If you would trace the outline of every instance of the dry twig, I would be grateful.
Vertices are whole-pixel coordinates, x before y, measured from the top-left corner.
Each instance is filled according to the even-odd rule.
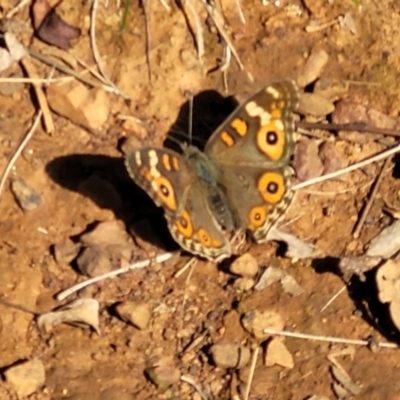
[[[65,298],[87,286],[105,279],[119,275],[135,269],[143,268],[149,266],[152,262],[156,262],[161,263],[166,261],[173,257],[177,253],[166,253],[156,256],[154,260],[150,259],[140,261],[132,264],[127,267],[122,268],[88,279],[73,286],[59,293],[56,297],[57,300],[60,301],[64,300]]]
[[[326,342],[347,344],[365,346],[369,346],[371,341],[363,340],[358,340],[327,336],[312,335],[308,334],[292,332],[285,331],[281,331],[269,329],[264,329],[264,333],[278,336],[282,336],[296,338],[301,339],[321,341]],[[378,342],[377,345],[384,348],[397,348],[399,347],[396,343],[384,342]]]
[[[0,180],[0,197],[3,191],[5,183],[16,161],[28,142],[31,138],[36,130],[42,116],[42,112],[40,109],[31,127],[18,147],[4,170]]]
[[[257,346],[254,350],[252,356],[252,357],[249,374],[246,384],[244,395],[244,400],[248,400],[248,399],[253,378],[257,360],[260,348],[260,346]]]
[[[393,157],[388,157],[384,163],[373,188],[367,203],[366,204],[362,213],[362,214],[357,223],[354,230],[353,235],[354,238],[358,238],[367,216],[375,199],[377,193],[381,184],[382,180],[392,158]]]
[[[99,71],[106,81],[108,85],[112,87],[116,93],[124,98],[129,100],[129,97],[124,94],[120,90],[112,81],[108,76],[102,67],[102,62],[100,54],[97,47],[96,38],[96,16],[98,5],[99,0],[93,0],[91,15],[90,36],[90,40],[94,58],[98,67]]]
[[[45,128],[47,133],[52,134],[54,131],[54,125],[51,112],[48,104],[46,96],[40,84],[32,83],[40,109],[42,110],[42,112]],[[32,79],[37,79],[38,77],[35,66],[31,61],[31,57],[24,57],[21,62],[28,76]]]
[[[383,152],[378,154],[358,163],[352,165],[340,170],[319,177],[313,178],[307,181],[299,183],[293,186],[292,190],[298,190],[302,188],[334,178],[346,173],[362,168],[374,162],[379,161],[388,157],[400,151],[400,145],[397,145]]]

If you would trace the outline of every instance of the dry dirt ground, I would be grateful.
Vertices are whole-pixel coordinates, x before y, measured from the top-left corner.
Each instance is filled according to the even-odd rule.
[[[136,1],[131,6],[126,32],[119,32],[123,8],[112,1],[98,6],[96,39],[106,72],[130,101],[109,92],[106,97],[111,101],[107,121],[98,129],[87,130],[54,113],[55,132],[49,135],[41,124],[16,162],[0,199],[0,297],[42,313],[60,306],[54,295],[84,278],[74,263],[55,261],[54,245],[76,240],[100,221],[122,221],[127,232],[135,228],[133,261],[143,259],[171,248],[162,215],[128,177],[124,169],[121,147],[124,138],[133,138],[142,145],[162,145],[168,133],[179,131],[182,138],[188,130],[190,92],[194,95],[193,127],[207,136],[227,113],[225,97],[229,94],[241,99],[269,82],[297,76],[312,50],[324,50],[330,55],[322,76],[353,82],[345,97],[396,118],[400,109],[400,7],[398,1],[352,0],[281,1],[282,5],[256,0],[241,1],[246,23],[241,23],[234,1],[221,0],[230,37],[245,67],[241,71],[233,57],[227,72],[227,93],[219,66],[223,57],[223,45],[201,2],[194,1],[203,30],[205,54],[201,63],[198,59],[194,41],[182,10],[173,3],[169,13],[159,1],[152,1],[149,12],[151,79],[149,83],[143,10]],[[365,244],[392,220],[382,212],[383,205],[400,206],[398,181],[395,167],[388,170],[359,239],[353,239],[352,231],[371,186],[382,166],[374,163],[364,169],[300,191],[284,221],[285,230],[322,251],[319,259],[290,260],[274,242],[244,246],[256,259],[260,268],[281,267],[299,282],[305,292],[293,298],[277,283],[261,291],[236,289],[235,276],[228,272],[229,261],[219,266],[199,259],[190,274],[174,275],[190,258],[182,254],[163,264],[156,264],[98,283],[78,293],[78,298],[92,297],[99,301],[101,335],[78,327],[62,324],[41,336],[31,314],[0,305],[0,366],[3,372],[24,360],[41,359],[46,371],[45,386],[29,397],[33,399],[107,400],[116,399],[202,399],[194,386],[181,380],[168,387],[155,385],[144,372],[155,355],[198,385],[207,399],[243,399],[251,364],[239,370],[216,366],[208,351],[212,344],[239,344],[250,349],[262,346],[256,361],[248,399],[301,400],[317,394],[334,400],[333,381],[327,354],[349,346],[289,338],[284,343],[294,358],[294,368],[263,365],[264,341],[258,342],[241,327],[243,312],[273,310],[281,316],[287,330],[362,340],[374,335],[379,342],[393,339],[382,321],[385,310],[375,306],[376,292],[368,274],[365,282],[357,278],[322,312],[324,305],[345,285],[335,268],[335,262],[344,255],[361,254]],[[393,348],[374,352],[364,346],[356,347],[353,357],[338,357],[342,366],[361,389],[360,399],[400,399],[400,353]],[[4,168],[33,121],[38,105],[30,85],[21,85],[0,96],[0,170]],[[57,11],[69,23],[82,29],[82,34],[67,53],[95,68],[88,32],[91,3],[64,0]],[[119,319],[114,306],[126,300],[148,305],[152,311],[150,325],[142,331]],[[331,134],[345,165],[360,160],[386,147],[374,141],[348,142]],[[13,16],[18,38],[27,46],[46,55],[54,48],[33,38],[28,4]],[[39,194],[42,203],[33,210],[24,212],[17,203],[9,184],[18,177]],[[353,17],[356,33],[334,23],[312,33],[305,29],[312,21],[322,25],[348,13]],[[17,398],[9,383],[0,382],[0,399]],[[33,59],[39,77],[48,77],[51,71],[46,65]],[[20,76],[24,73],[17,63],[2,76]],[[1,1],[3,15],[15,6],[14,1]],[[123,115],[137,118],[124,120]]]

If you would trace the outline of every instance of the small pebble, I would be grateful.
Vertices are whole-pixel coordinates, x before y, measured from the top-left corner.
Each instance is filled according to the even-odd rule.
[[[268,343],[266,348],[264,362],[266,366],[280,365],[286,368],[292,369],[294,366],[294,362],[293,357],[285,345],[282,339],[276,337],[271,339]]]
[[[300,97],[299,105],[297,109],[298,112],[303,115],[310,115],[316,117],[323,117],[328,115],[332,113],[335,109],[335,105],[331,101],[320,95],[315,93],[302,93]]]
[[[35,392],[45,385],[45,371],[44,366],[41,360],[36,359],[29,361],[25,362],[16,366],[11,367],[6,370],[4,374],[7,382],[13,387],[17,394],[20,398],[28,396]]]
[[[179,370],[175,365],[171,357],[163,356],[154,356],[148,360],[147,364],[146,373],[152,382],[159,387],[164,389],[176,383],[180,380],[181,374]]]
[[[241,277],[237,279],[236,279],[233,285],[234,288],[241,291],[247,291],[251,290],[254,286],[255,285],[255,281],[251,278],[245,277]]]
[[[42,203],[41,196],[32,188],[26,184],[26,182],[21,179],[14,179],[11,184],[11,190],[18,204],[24,212],[28,212],[33,210],[37,208]]]
[[[65,242],[63,243],[55,244],[53,249],[54,255],[55,260],[59,263],[64,263],[68,264],[74,260],[77,256],[81,248],[81,244],[77,243],[69,242]]]
[[[264,329],[279,330],[283,330],[284,326],[283,320],[279,314],[272,310],[268,310],[261,312],[254,310],[246,313],[241,317],[241,322],[245,330],[252,334],[256,339],[262,339],[266,338],[271,335],[267,333],[264,333]]]
[[[250,351],[248,348],[240,346],[233,344],[214,344],[209,350],[211,355],[214,362],[218,367],[227,368],[231,368],[240,369],[246,366],[250,359]]]
[[[239,276],[246,277],[250,278],[256,275],[258,271],[258,265],[257,261],[253,256],[248,253],[247,252],[233,261],[229,268],[230,272]]]
[[[321,75],[322,71],[327,63],[329,59],[328,54],[323,50],[313,50],[313,51],[307,60],[302,69],[297,80],[298,85],[302,88],[308,85],[313,82]]]
[[[335,146],[332,142],[324,141],[319,147],[319,156],[323,164],[323,174],[327,174],[339,170],[344,167],[344,163],[340,156],[336,150]]]
[[[316,177],[321,176],[324,168],[318,154],[318,147],[314,140],[307,139],[303,139],[296,144],[294,157],[293,164],[293,168],[295,169],[297,177],[302,181],[306,181],[312,178]]]
[[[102,249],[98,246],[88,246],[84,250],[77,259],[77,264],[80,271],[85,275],[92,277],[98,276],[111,271],[113,269],[111,263],[109,259]]]
[[[151,317],[151,310],[149,305],[145,303],[138,303],[126,301],[121,303],[116,306],[116,310],[121,319],[130,324],[141,330],[145,329],[148,327]]]

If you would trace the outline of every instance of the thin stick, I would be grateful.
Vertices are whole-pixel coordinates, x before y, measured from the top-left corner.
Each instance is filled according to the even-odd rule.
[[[189,24],[190,24],[189,12],[193,17],[195,26],[194,30],[190,25],[189,27],[194,33],[195,38],[198,58],[201,63],[204,55],[204,39],[203,30],[199,16],[191,0],[186,0],[181,2],[182,9]]]
[[[42,116],[42,112],[40,109],[30,129],[27,133],[22,141],[11,158],[8,164],[4,170],[2,175],[0,179],[0,197],[3,191],[5,183],[15,163],[18,158],[35,131],[39,123]]]
[[[49,65],[66,74],[72,76],[91,87],[103,88],[104,90],[115,93],[115,89],[111,87],[99,84],[89,79],[70,68],[58,63],[51,59],[34,50],[26,48],[26,50],[29,54],[31,56],[48,65]]]
[[[22,8],[26,5],[30,3],[32,1],[28,0],[21,0],[19,4],[9,11],[6,15],[4,19],[8,19],[12,17],[14,15]]]
[[[393,157],[388,157],[384,163],[369,198],[359,219],[355,227],[353,234],[354,239],[360,237],[360,233],[374,201],[376,196],[379,189],[385,173]]]
[[[152,80],[152,72],[150,58],[151,39],[150,32],[150,17],[151,13],[150,8],[150,1],[152,0],[142,0],[142,4],[145,20],[145,25],[146,47],[146,57],[148,69],[148,76],[150,84],[151,84]]]
[[[168,12],[171,12],[171,7],[167,4],[165,0],[159,0],[160,2]]]
[[[40,108],[42,112],[45,128],[47,133],[51,135],[55,130],[51,112],[47,100],[47,98],[40,84],[32,83],[33,88]],[[35,67],[32,61],[31,57],[24,57],[21,62],[27,74],[31,78],[38,78],[37,72]]]
[[[244,395],[244,400],[248,400],[249,395],[252,382],[254,375],[257,360],[260,348],[260,346],[257,346],[255,350],[253,352],[252,357],[249,374],[246,384]]]
[[[241,10],[240,0],[235,0],[235,4],[238,11],[240,21],[244,24],[246,24],[246,22],[242,9]]]
[[[312,335],[308,334],[291,332],[285,331],[281,331],[269,329],[264,329],[264,333],[274,335],[301,339],[321,341],[326,342],[347,344],[365,346],[369,346],[370,342],[366,340],[358,340],[327,336]],[[378,342],[377,345],[384,348],[400,348],[396,343],[386,342]]]
[[[388,150],[369,158],[365,160],[329,174],[314,178],[304,182],[297,184],[292,187],[292,190],[298,190],[305,187],[337,177],[341,175],[355,170],[361,168],[374,162],[379,161],[388,157],[400,151],[400,145],[397,145]]]
[[[343,124],[325,123],[303,122],[296,122],[296,128],[311,129],[319,129],[329,131],[355,131],[373,133],[390,136],[400,137],[400,132],[396,130],[373,127],[367,124],[360,122]]]
[[[180,380],[187,383],[195,388],[195,390],[199,393],[200,397],[204,400],[208,400],[208,398],[203,392],[201,389],[200,385],[195,382],[190,376],[185,375],[181,375],[181,376]]]
[[[174,274],[174,278],[178,278],[189,268],[197,261],[197,258],[195,257],[191,257],[185,265],[179,270]]]
[[[241,70],[245,69],[234,46],[228,34],[225,30],[223,26],[222,17],[220,13],[216,10],[215,10],[208,4],[206,0],[201,0],[204,6],[211,17],[219,33],[226,42],[235,58]]]
[[[335,299],[345,290],[347,286],[345,284],[335,295],[331,297],[331,298],[325,305],[321,310],[321,314],[330,304],[332,304]]]
[[[77,284],[59,293],[55,298],[59,301],[63,301],[67,297],[79,290],[92,284],[108,278],[122,274],[132,270],[146,267],[150,265],[150,263],[154,261],[158,263],[161,263],[166,261],[173,257],[176,253],[166,253],[156,256],[154,260],[149,259],[140,261],[132,264],[127,267],[121,268],[98,276],[88,279]]]
[[[61,82],[69,81],[75,79],[72,77],[48,78],[14,78],[10,77],[12,78],[0,78],[0,83],[20,83],[41,84],[47,84]]]
[[[97,47],[96,38],[96,16],[98,5],[99,0],[93,0],[92,8],[91,13],[90,38],[91,48],[92,46],[93,55],[100,73],[104,78],[108,84],[108,85],[112,87],[116,93],[126,99],[129,99],[129,97],[122,93],[116,86],[108,76],[105,72],[102,67],[102,62],[100,54]]]

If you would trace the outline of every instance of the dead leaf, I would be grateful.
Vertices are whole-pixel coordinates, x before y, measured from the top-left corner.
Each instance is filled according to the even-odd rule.
[[[37,325],[39,330],[46,333],[53,329],[57,325],[61,323],[66,323],[79,325],[80,324],[88,325],[94,329],[100,336],[99,319],[99,303],[94,299],[78,299],[54,311],[40,315],[37,319]]]
[[[81,33],[81,29],[70,25],[60,18],[55,9],[50,6],[47,0],[36,0],[32,7],[33,23],[36,35],[39,39],[48,44],[56,46],[64,50],[67,50],[72,47],[70,41],[79,37]]]

